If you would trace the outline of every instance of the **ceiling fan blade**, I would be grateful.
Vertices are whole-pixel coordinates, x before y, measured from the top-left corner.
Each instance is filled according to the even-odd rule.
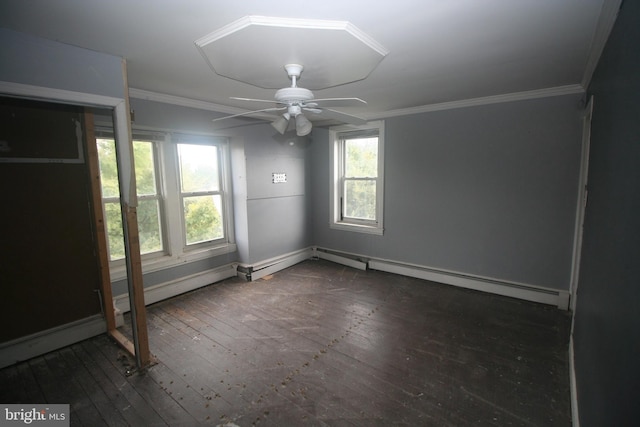
[[[367,123],[367,120],[362,118],[344,113],[331,109],[323,108],[320,114],[320,116],[330,119],[334,119],[348,124],[357,125],[361,125]]]
[[[245,116],[258,113],[276,111],[280,111],[286,109],[286,107],[272,107],[272,108],[250,111],[242,113],[212,119],[212,122],[214,122],[227,119],[236,117]]]
[[[338,107],[338,106],[342,107],[355,106],[360,106],[367,103],[363,100],[359,98],[355,98],[331,98],[313,99],[308,102],[313,103],[317,105],[329,105]]]
[[[262,102],[276,104],[282,104],[274,100],[255,99],[251,98],[235,97],[230,97],[230,99],[243,101],[256,102]]]

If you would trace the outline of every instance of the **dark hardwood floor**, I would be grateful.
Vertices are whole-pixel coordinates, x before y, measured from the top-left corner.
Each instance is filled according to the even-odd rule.
[[[195,425],[262,426],[397,426],[571,426],[568,360],[569,314],[552,307],[374,271],[361,271],[320,260],[311,260],[255,282],[231,279],[148,307],[150,344],[158,363],[144,372],[129,372],[135,363],[106,336],[100,336],[1,370],[1,403],[70,403],[72,425],[191,426]]]

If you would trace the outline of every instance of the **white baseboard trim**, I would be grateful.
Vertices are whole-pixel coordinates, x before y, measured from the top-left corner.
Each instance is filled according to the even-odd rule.
[[[14,364],[58,349],[106,332],[106,321],[100,313],[93,316],[23,337],[0,344],[0,369]]]
[[[314,255],[318,258],[326,260],[348,266],[354,268],[362,270],[367,270],[367,263],[356,259],[341,255],[342,254],[331,252],[324,248],[314,248]]]
[[[546,304],[554,305],[563,310],[568,310],[569,300],[569,293],[565,291],[487,278],[472,276],[460,273],[439,270],[426,267],[386,260],[370,259],[367,264],[371,269],[389,272],[455,286],[470,289]]]
[[[572,425],[574,427],[578,427],[580,426],[578,402],[577,388],[575,368],[574,350],[574,346],[573,335],[571,335],[569,345],[569,367],[570,381],[571,403]]]
[[[563,310],[569,310],[570,293],[566,291],[521,283],[511,282],[490,278],[477,276],[451,271],[432,268],[424,266],[385,259],[375,258],[360,254],[344,252],[320,247],[314,247],[314,256],[323,259],[361,269],[373,269],[460,287],[546,304],[554,305]]]
[[[223,266],[201,272],[188,276],[149,287],[144,289],[145,305],[149,305],[214,283],[228,278],[237,276],[237,264],[229,264]],[[114,304],[115,308],[123,313],[130,311],[129,298],[128,294],[123,294],[114,297]]]
[[[243,273],[248,280],[253,281],[264,277],[309,259],[313,256],[313,249],[310,247],[296,251],[277,257],[251,264],[239,264],[247,272]]]

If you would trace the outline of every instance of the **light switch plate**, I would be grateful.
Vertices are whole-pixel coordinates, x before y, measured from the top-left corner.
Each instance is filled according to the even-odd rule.
[[[276,184],[277,183],[286,183],[287,181],[286,173],[272,173],[272,183]]]

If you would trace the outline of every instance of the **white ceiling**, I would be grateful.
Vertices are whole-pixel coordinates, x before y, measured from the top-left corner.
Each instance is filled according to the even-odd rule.
[[[303,19],[348,21],[389,52],[365,79],[325,89],[314,90],[315,97],[358,97],[368,102],[363,107],[335,108],[370,119],[424,109],[430,106],[530,93],[576,92],[588,82],[615,15],[610,9],[620,0],[372,0],[279,1],[275,0],[1,0],[0,5],[0,27],[6,28],[126,58],[132,95],[142,97],[204,101],[208,109],[231,113],[263,107],[232,100],[231,96],[272,100],[275,90],[261,88],[214,73],[195,45],[195,41],[243,17],[252,15]],[[287,43],[266,42],[260,37],[251,41],[264,53],[254,70],[281,70],[284,64],[276,63]],[[322,59],[323,64],[304,64],[307,73],[323,73],[345,66],[339,61]],[[241,48],[228,53],[228,58],[248,58]],[[282,70],[282,88],[290,82]],[[298,85],[304,87],[304,71]],[[345,47],[341,45],[334,46],[336,52]],[[275,58],[271,64],[264,58]]]

